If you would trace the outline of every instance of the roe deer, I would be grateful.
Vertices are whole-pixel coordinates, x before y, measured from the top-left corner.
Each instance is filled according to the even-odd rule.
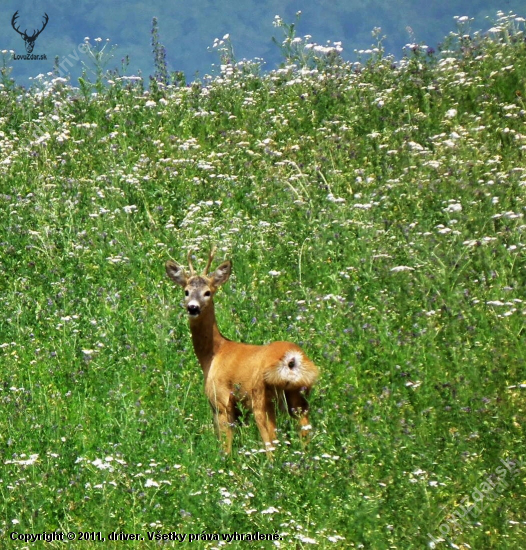
[[[191,252],[187,253],[191,275],[186,274],[182,267],[170,260],[166,264],[167,275],[185,290],[185,301],[195,354],[203,370],[205,392],[213,411],[215,428],[227,454],[231,453],[232,441],[232,428],[239,415],[239,403],[252,411],[260,433],[269,455],[276,437],[276,401],[285,401],[290,415],[298,417],[301,436],[307,436],[311,428],[307,417],[308,407],[304,394],[308,394],[318,377],[318,368],[307,357],[300,347],[293,343],[281,341],[274,342],[264,345],[252,345],[231,341],[221,335],[216,322],[213,299],[217,289],[229,279],[232,265],[230,261],[224,261],[213,273],[208,274],[214,255],[215,248],[210,253],[206,267],[201,275],[196,274],[191,263]]]

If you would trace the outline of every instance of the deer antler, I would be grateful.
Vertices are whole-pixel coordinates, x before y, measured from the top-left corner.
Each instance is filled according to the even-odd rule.
[[[33,35],[31,37],[32,40],[35,40],[39,35],[45,28],[49,20],[47,13],[45,13],[44,16],[44,24],[42,28],[38,31],[34,31]]]
[[[205,276],[207,275],[212,262],[215,255],[216,249],[215,245],[211,250],[209,254],[209,258],[206,266],[202,274]]]
[[[25,31],[23,34],[19,29],[20,28],[15,27],[16,20],[18,16],[18,9],[13,16],[12,19],[11,23],[14,30],[24,37],[26,35]]]
[[[195,274],[191,259],[192,251],[193,250],[189,250],[188,253],[187,259],[190,269],[190,276],[194,276]]]
[[[21,27],[15,27],[16,20],[18,17],[18,9],[13,16],[11,21],[13,29],[26,39],[30,39],[30,40],[34,41],[45,28],[49,20],[49,17],[46,12],[44,15],[44,24],[40,30],[34,30],[33,34],[30,36],[27,35],[27,28],[23,33],[18,29]]]

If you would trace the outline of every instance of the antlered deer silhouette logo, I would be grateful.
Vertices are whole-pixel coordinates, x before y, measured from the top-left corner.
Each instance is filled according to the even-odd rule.
[[[46,12],[44,15],[43,27],[39,30],[35,30],[31,36],[28,36],[27,29],[23,32],[22,32],[15,26],[16,20],[18,17],[18,9],[13,16],[11,21],[13,29],[22,36],[23,40],[24,38],[26,52],[30,55],[33,51],[36,39],[45,28],[48,22],[49,18]]]

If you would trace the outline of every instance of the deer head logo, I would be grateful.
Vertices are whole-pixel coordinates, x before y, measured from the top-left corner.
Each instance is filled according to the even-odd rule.
[[[16,20],[18,17],[18,9],[13,16],[11,21],[13,29],[22,36],[23,40],[24,38],[26,52],[29,54],[32,53],[37,38],[47,25],[49,18],[46,12],[44,15],[43,27],[39,30],[34,30],[33,34],[30,37],[27,33],[27,28],[23,33],[15,26]]]

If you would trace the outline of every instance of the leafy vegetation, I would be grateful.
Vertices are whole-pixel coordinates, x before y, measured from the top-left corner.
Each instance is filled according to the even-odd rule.
[[[258,62],[235,62],[227,37],[216,46],[225,54],[220,75],[187,85],[166,85],[166,70],[146,90],[142,80],[95,70],[96,83],[86,73],[78,90],[62,78],[41,79],[28,92],[11,82],[5,53],[2,74],[0,133],[0,400],[3,414],[0,420],[0,534],[11,545],[14,533],[99,532],[108,540],[110,533],[140,533],[144,542],[128,542],[128,547],[158,547],[162,540],[149,540],[148,534],[192,534],[195,548],[239,547],[239,539],[221,541],[221,534],[268,533],[278,540],[251,542],[254,547],[305,548],[520,548],[525,546],[524,481],[526,259],[524,214],[526,205],[525,122],[526,47],[523,18],[501,14],[488,34],[466,34],[462,19],[438,55],[414,43],[399,64],[384,55],[381,44],[353,65],[341,60],[339,44],[319,46],[293,36],[293,26],[286,26],[285,65],[264,75]],[[234,263],[234,276],[216,298],[219,326],[226,337],[255,344],[284,338],[301,344],[321,369],[321,380],[311,398],[313,439],[305,450],[287,417],[280,420],[280,441],[273,462],[267,459],[252,419],[237,430],[232,457],[221,457],[202,387],[202,375],[192,349],[180,292],[164,276],[164,262],[170,257],[183,263],[190,248],[198,266],[213,243]],[[63,542],[28,541],[26,546],[59,548]],[[101,542],[87,540],[77,546],[99,549]]]

